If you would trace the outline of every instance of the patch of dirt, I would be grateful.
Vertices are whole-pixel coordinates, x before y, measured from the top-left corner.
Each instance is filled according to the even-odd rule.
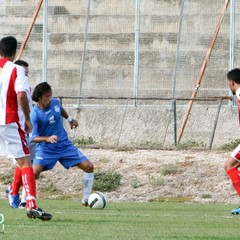
[[[137,201],[144,202],[155,198],[164,197],[168,198],[177,197],[190,197],[193,202],[201,202],[199,203],[209,202],[228,203],[235,204],[239,203],[239,199],[229,179],[224,170],[224,164],[231,152],[185,150],[181,151],[149,150],[137,150],[128,152],[102,149],[82,149],[83,153],[88,157],[95,167],[95,172],[100,171],[116,172],[121,174],[121,186],[114,192],[105,193],[109,201]],[[82,194],[83,189],[82,180],[82,171],[75,168],[66,170],[58,163],[53,170],[42,173],[42,179],[37,181],[38,188],[51,185],[55,186],[61,190],[66,194]],[[13,168],[12,160],[0,158],[0,174],[5,173]],[[161,169],[166,168],[171,165],[177,169],[176,173],[163,175]],[[1,197],[5,197],[4,193],[7,186],[0,182]]]

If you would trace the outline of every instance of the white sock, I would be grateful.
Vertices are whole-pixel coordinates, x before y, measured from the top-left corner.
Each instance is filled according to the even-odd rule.
[[[21,198],[21,202],[26,202],[26,192],[24,187],[22,187],[22,193]]]
[[[84,191],[83,200],[88,200],[89,197],[91,193],[94,179],[94,173],[92,172],[93,173],[89,173],[83,172],[83,177]]]

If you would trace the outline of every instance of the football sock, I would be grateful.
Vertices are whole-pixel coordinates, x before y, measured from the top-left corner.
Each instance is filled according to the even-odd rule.
[[[227,173],[230,178],[232,182],[233,186],[240,197],[240,173],[237,168],[232,168],[228,170]]]
[[[34,173],[32,167],[26,167],[22,169],[22,180],[26,193],[26,202],[27,208],[36,208],[36,185]]]
[[[12,183],[10,187],[11,192],[9,193],[12,195],[17,195],[21,186],[22,186],[22,170],[17,166],[15,169],[13,182]]]
[[[26,192],[24,186],[22,189],[21,202],[26,202]]]
[[[91,193],[94,179],[94,173],[89,173],[83,172],[83,176],[84,192],[83,199],[86,200],[88,199]]]

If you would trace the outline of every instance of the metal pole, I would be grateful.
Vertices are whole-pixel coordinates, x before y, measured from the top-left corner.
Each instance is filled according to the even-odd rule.
[[[135,103],[134,105],[136,108],[137,104],[138,92],[139,74],[139,48],[140,30],[140,0],[136,0],[136,4],[135,19],[135,43],[134,60],[134,91]]]
[[[82,62],[80,70],[80,89],[79,96],[81,96],[82,92],[83,77],[84,73],[85,56],[86,52],[87,38],[88,31],[89,19],[90,12],[91,0],[89,0],[88,3],[87,14],[86,19],[86,23],[84,35],[84,44],[83,49],[81,62]],[[80,100],[79,98],[78,104],[80,107]]]
[[[176,80],[179,64],[179,53],[181,38],[182,29],[183,15],[184,6],[185,0],[182,0],[181,6],[180,17],[178,33],[177,44],[176,57],[175,61],[175,65],[173,77],[173,83],[172,96],[175,97],[176,91]]]
[[[235,46],[235,0],[231,0],[230,3],[230,53],[229,64],[229,68],[230,70],[234,68],[234,64]],[[229,107],[233,107],[233,100],[230,100],[229,103]],[[231,91],[229,91],[229,96],[231,96],[232,98],[233,95]]]
[[[177,145],[177,118],[176,103],[176,99],[172,100],[175,101],[173,103],[174,117],[174,143],[176,147]]]
[[[47,83],[47,52],[48,42],[48,38],[47,34],[48,34],[47,30],[48,26],[48,0],[44,0],[44,8],[43,25],[43,48],[42,65],[42,81],[46,81]]]
[[[212,147],[213,141],[214,138],[217,125],[219,116],[222,103],[223,99],[219,99],[219,102],[217,112],[214,123],[213,131],[211,136],[209,148],[211,151]]]

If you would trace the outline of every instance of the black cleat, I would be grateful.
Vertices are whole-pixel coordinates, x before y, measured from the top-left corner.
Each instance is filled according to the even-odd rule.
[[[26,202],[20,202],[19,206],[18,207],[19,209],[23,209],[26,208]]]
[[[51,220],[52,216],[51,214],[44,212],[41,208],[37,208],[35,209],[28,209],[27,212],[27,216],[30,218],[38,218],[44,221],[46,221]]]

